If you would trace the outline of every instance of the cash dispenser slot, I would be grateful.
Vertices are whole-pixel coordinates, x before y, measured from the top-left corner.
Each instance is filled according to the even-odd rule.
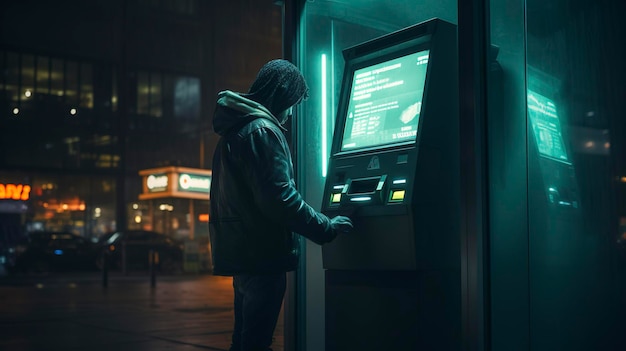
[[[381,176],[353,179],[349,179],[346,186],[343,190],[345,194],[345,201],[354,204],[370,204],[374,203],[378,204],[382,202],[382,196],[381,196],[387,176],[382,174]]]
[[[363,194],[373,194],[376,190],[380,181],[381,177],[374,177],[370,178],[358,179],[351,180],[348,189],[348,195]]]

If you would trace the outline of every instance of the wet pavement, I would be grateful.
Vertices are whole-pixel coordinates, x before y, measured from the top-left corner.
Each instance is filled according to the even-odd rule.
[[[228,350],[233,327],[232,290],[232,278],[203,275],[157,276],[154,288],[148,275],[132,275],[110,274],[106,289],[102,283],[102,276],[98,273],[48,275],[44,276],[0,277],[0,350],[12,351],[35,350],[113,350],[117,351],[170,350]],[[274,351],[283,351],[283,321],[281,317],[273,346]]]

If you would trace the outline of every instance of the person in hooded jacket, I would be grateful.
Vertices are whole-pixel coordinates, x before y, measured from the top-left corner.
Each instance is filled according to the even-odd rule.
[[[294,270],[298,264],[297,237],[294,232],[320,245],[331,241],[340,233],[348,232],[353,228],[349,217],[337,216],[331,219],[315,210],[305,202],[295,186],[292,160],[283,125],[291,115],[292,108],[308,96],[308,87],[300,71],[287,60],[277,59],[266,63],[259,71],[247,94],[224,91],[219,93],[213,121],[214,131],[221,137],[213,155],[210,215],[210,237],[212,249],[213,275],[233,276],[235,324],[230,351],[271,351],[272,340],[286,287],[286,272]]]

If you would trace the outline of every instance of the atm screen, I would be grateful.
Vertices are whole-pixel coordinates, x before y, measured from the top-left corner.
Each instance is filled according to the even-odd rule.
[[[541,155],[564,162],[569,163],[567,153],[561,131],[561,127],[556,107],[553,101],[535,92],[528,90],[528,112],[538,150]]]
[[[429,49],[355,70],[353,76],[340,151],[349,151],[408,142],[415,142],[418,130],[418,124],[420,115],[429,56]]]

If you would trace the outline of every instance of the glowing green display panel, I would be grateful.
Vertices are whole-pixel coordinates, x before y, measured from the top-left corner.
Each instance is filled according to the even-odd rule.
[[[528,113],[532,126],[537,147],[540,154],[549,158],[568,163],[569,161],[565,147],[561,131],[561,127],[556,107],[553,101],[546,97],[532,91],[528,89]]]
[[[341,151],[349,151],[382,146],[399,143],[415,141],[417,134],[429,55],[429,49],[411,54],[356,70],[353,75],[349,101],[341,145]]]

